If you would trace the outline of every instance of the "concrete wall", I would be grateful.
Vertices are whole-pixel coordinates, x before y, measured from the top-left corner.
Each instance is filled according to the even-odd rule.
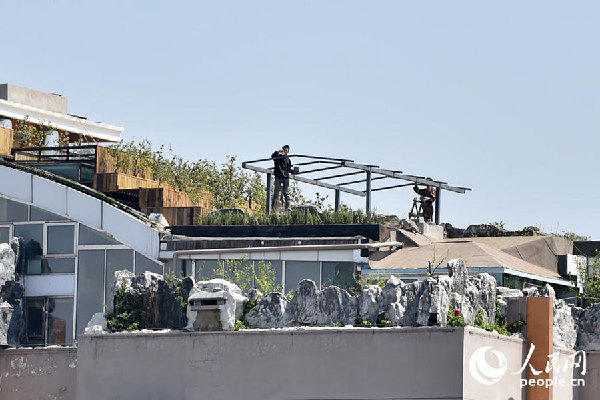
[[[42,109],[58,113],[65,114],[67,113],[67,98],[59,95],[45,93],[9,84],[0,84],[0,99],[1,99]]]
[[[461,329],[433,327],[417,328],[288,330],[265,331],[172,333],[166,334],[136,334],[79,336],[78,398],[99,399],[143,398],[148,399],[312,399],[474,399],[523,400],[525,394],[520,384],[521,374],[510,374],[520,369],[525,353],[525,345],[521,339],[502,336],[471,328]],[[502,351],[507,360],[507,371],[498,382],[488,385],[478,382],[470,373],[469,364],[475,351],[485,346]],[[494,366],[493,360],[486,356],[490,366]],[[568,400],[572,397],[559,397]]]
[[[47,348],[45,349],[10,349],[0,350],[0,400],[74,400],[76,391],[76,363],[77,357],[75,348]]]
[[[597,400],[600,396],[600,352],[596,351],[586,352],[587,363],[586,375],[578,375],[577,377],[585,380],[585,385],[579,387],[579,400]]]
[[[459,329],[433,327],[414,329],[351,329],[220,332],[83,336],[79,336],[79,354],[77,395],[79,399],[204,399],[242,399],[246,400],[291,399],[397,399],[411,398],[462,399],[462,361],[463,331]]]
[[[464,399],[470,399],[479,400],[483,399],[514,400],[525,400],[525,389],[521,387],[520,383],[525,374],[512,374],[520,370],[526,350],[526,343],[520,339],[496,334],[473,328],[466,328],[464,338],[464,354],[463,375],[464,389],[463,393]],[[506,371],[496,383],[489,384],[481,383],[472,374],[479,372],[482,378],[487,378],[485,372],[477,366],[472,358],[478,357],[476,352],[485,347],[490,347],[485,354],[485,359],[491,367],[496,367],[500,365],[490,352],[499,350],[505,357],[507,361]],[[569,400],[565,398],[560,400]]]

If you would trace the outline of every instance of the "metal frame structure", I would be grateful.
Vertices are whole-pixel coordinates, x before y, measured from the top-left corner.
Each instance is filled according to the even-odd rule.
[[[297,167],[313,166],[317,168],[301,169],[297,174],[291,174],[291,179],[316,186],[327,188],[335,191],[335,210],[338,211],[340,206],[340,197],[342,192],[365,197],[365,210],[370,213],[372,207],[371,198],[372,192],[387,190],[419,184],[433,186],[437,189],[435,205],[435,223],[439,224],[441,190],[445,190],[463,194],[472,189],[465,187],[456,187],[448,185],[447,182],[427,179],[423,176],[405,174],[401,171],[384,169],[376,165],[355,163],[353,160],[298,154],[288,155],[288,157],[303,161],[293,165]],[[267,174],[267,202],[266,207],[267,213],[271,214],[271,200],[273,168],[260,165],[266,162],[273,162],[274,158],[265,158],[256,160],[248,161],[242,163],[243,168],[262,173]],[[331,180],[355,175],[357,179],[333,183]],[[364,190],[354,188],[350,186],[365,183]],[[384,181],[384,185],[373,187],[373,181]],[[332,175],[322,172],[326,171],[337,172]]]

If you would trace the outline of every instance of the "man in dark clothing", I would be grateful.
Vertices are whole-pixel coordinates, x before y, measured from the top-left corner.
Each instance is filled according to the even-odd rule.
[[[289,145],[284,145],[281,150],[274,152],[271,156],[274,162],[275,187],[272,202],[272,207],[273,209],[281,191],[283,193],[285,204],[285,210],[289,211],[290,207],[289,194],[289,174],[293,172],[291,161],[288,156],[289,150]]]
[[[420,189],[416,183],[413,188],[415,192],[421,196],[421,204],[424,218],[425,222],[432,222],[433,216],[433,203],[436,198],[436,190],[433,186],[429,185],[426,188]],[[430,181],[430,178],[426,179]]]

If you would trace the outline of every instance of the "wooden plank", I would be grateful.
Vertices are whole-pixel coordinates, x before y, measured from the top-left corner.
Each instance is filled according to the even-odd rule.
[[[170,225],[194,225],[196,220],[201,216],[205,214],[209,211],[202,207],[147,207],[140,210],[147,215],[151,213],[160,213],[164,215]]]
[[[0,155],[11,155],[11,151],[13,146],[13,130],[9,128],[0,127]]]
[[[139,195],[139,206],[142,207],[191,207],[196,206],[186,193],[161,187],[162,188],[140,188]]]

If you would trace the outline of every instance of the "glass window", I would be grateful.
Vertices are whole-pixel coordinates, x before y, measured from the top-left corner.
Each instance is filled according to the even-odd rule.
[[[112,294],[112,287],[115,277],[115,272],[121,270],[133,271],[133,250],[119,249],[117,250],[106,250],[106,281],[105,294],[106,304],[110,303],[109,299]]]
[[[135,266],[136,274],[139,274],[148,271],[163,275],[163,266],[153,261],[148,258],[137,252],[135,254]]]
[[[44,210],[33,206],[32,205],[31,210],[30,221],[63,221],[67,219],[67,218],[61,216]]]
[[[42,269],[43,273],[75,273],[75,258],[49,258],[42,260]]]
[[[0,243],[9,243],[10,239],[10,227],[6,226],[4,227],[0,227]]]
[[[44,328],[45,324],[44,317],[44,297],[40,298],[25,298],[25,307],[26,329],[26,340],[28,344],[35,345],[44,345]]]
[[[192,276],[193,270],[193,260],[185,259],[178,259],[175,265],[175,270],[171,265],[168,269],[165,268],[166,273],[175,275],[175,277],[180,278],[183,276]]]
[[[24,254],[26,258],[33,256],[38,256],[42,255],[43,235],[43,225],[39,224],[30,224],[26,225],[14,225],[14,236],[21,238],[23,240]]]
[[[77,296],[77,334],[83,334],[85,327],[94,313],[103,311],[104,297],[104,266],[105,250],[79,250],[78,255]]]
[[[74,225],[47,225],[47,254],[74,254]]]
[[[37,257],[33,258],[28,258],[26,261],[26,274],[32,275],[33,274],[41,274],[42,272],[42,261],[41,257]]]
[[[80,223],[79,228],[79,245],[103,245],[122,244],[117,241],[102,233],[88,227]]]
[[[255,268],[257,276],[261,276],[259,265],[262,263],[266,265],[270,265],[271,269],[275,270],[275,280],[274,285],[276,290],[279,285],[279,290],[281,290],[283,286],[282,277],[282,262],[278,260],[268,260],[264,261],[255,261]]]
[[[219,260],[203,260],[197,259],[199,260],[195,260],[195,265],[196,269],[195,280],[198,281],[205,280],[209,280],[212,278],[214,270],[219,268]]]
[[[9,200],[4,198],[0,198],[0,221],[5,222],[11,222],[28,221],[28,205],[22,203]]]
[[[27,260],[26,267],[26,274],[30,275],[35,274],[66,273],[75,273],[75,258],[50,258],[32,257]]]
[[[49,297],[47,300],[47,345],[71,345],[73,340],[72,336],[73,312],[73,298],[57,298]]]
[[[355,264],[351,262],[322,262],[322,286],[337,286],[341,288],[348,289],[356,285],[355,273],[356,271]]]
[[[285,291],[296,290],[300,281],[304,279],[312,279],[320,288],[320,279],[319,262],[293,261],[286,261],[285,266]]]

